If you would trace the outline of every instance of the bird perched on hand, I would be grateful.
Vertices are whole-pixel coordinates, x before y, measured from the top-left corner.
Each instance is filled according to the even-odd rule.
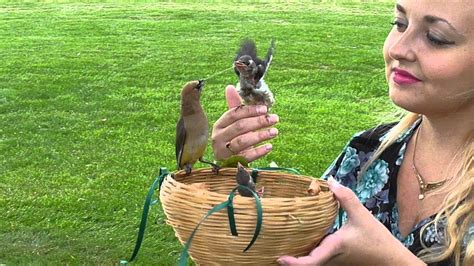
[[[214,170],[217,172],[219,168],[217,165],[203,160],[203,156],[208,142],[208,121],[205,113],[200,103],[200,97],[204,84],[203,80],[189,82],[182,88],[181,95],[181,111],[180,118],[177,124],[176,131],[176,156],[178,169],[185,169],[187,175],[190,175],[193,165],[198,161],[212,165]]]
[[[275,100],[273,95],[263,78],[267,71],[272,60],[275,45],[275,41],[273,39],[268,50],[266,56],[263,60],[257,57],[257,51],[255,43],[253,40],[245,39],[242,43],[234,60],[234,70],[239,78],[239,81],[236,87],[245,104],[250,105],[264,104],[269,108],[274,104]]]

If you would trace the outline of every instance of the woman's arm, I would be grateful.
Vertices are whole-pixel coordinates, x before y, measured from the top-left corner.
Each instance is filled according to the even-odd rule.
[[[234,86],[229,85],[226,89],[226,97],[229,109],[218,119],[214,125],[212,133],[212,146],[216,160],[221,160],[237,154],[246,158],[249,162],[257,159],[269,153],[272,149],[272,144],[266,144],[254,147],[262,142],[273,138],[277,136],[278,132],[276,128],[266,128],[275,124],[279,121],[279,117],[275,114],[267,114],[267,107],[263,105],[258,105],[242,106],[240,97]],[[226,145],[230,146],[227,149]],[[268,129],[260,130],[264,128]]]
[[[329,186],[334,195],[348,215],[348,223],[343,226],[333,234],[329,235],[307,256],[297,258],[288,256],[279,257],[278,262],[281,265],[384,265],[425,265],[425,263],[418,258],[402,245],[389,231],[386,227],[373,217],[371,213],[361,204],[355,194],[349,189],[341,185],[331,178],[329,181]]]

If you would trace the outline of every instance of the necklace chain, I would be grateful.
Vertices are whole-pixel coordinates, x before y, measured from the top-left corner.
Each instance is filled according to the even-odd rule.
[[[425,198],[425,194],[430,191],[434,190],[442,186],[446,181],[446,179],[440,180],[442,181],[432,182],[425,182],[423,177],[421,175],[416,167],[415,162],[416,149],[418,140],[419,133],[421,129],[421,123],[416,132],[412,162],[412,167],[419,184],[420,192],[419,197],[418,195],[419,200],[423,200]]]

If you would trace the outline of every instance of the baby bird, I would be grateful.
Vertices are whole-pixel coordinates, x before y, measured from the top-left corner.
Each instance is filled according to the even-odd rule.
[[[203,160],[203,156],[208,142],[208,120],[204,111],[200,103],[200,98],[204,84],[203,80],[188,82],[183,88],[181,92],[181,111],[180,118],[177,124],[176,131],[176,143],[175,141],[177,165],[178,169],[185,169],[187,176],[191,173],[193,165],[199,160],[204,163],[211,164],[216,173],[219,167],[212,163]]]
[[[269,108],[274,104],[275,100],[273,95],[263,78],[267,71],[272,60],[275,44],[273,39],[271,43],[266,56],[263,60],[257,57],[256,45],[254,41],[246,38],[242,43],[234,60],[234,70],[239,78],[239,81],[236,86],[239,93],[246,105],[254,105],[261,104],[265,105]]]
[[[239,161],[237,165],[237,169],[236,178],[237,184],[248,187],[250,190],[256,192],[256,186],[251,176]],[[238,191],[241,196],[248,197],[252,197],[252,193],[249,190],[238,187]]]

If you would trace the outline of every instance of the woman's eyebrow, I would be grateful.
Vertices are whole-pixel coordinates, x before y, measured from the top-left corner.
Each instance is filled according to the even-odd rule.
[[[438,22],[443,22],[447,24],[451,30],[460,35],[463,36],[453,25],[446,20],[442,18],[430,15],[426,15],[424,18],[424,20],[428,23],[432,24]],[[406,15],[406,10],[402,5],[397,3],[396,5],[396,9],[401,13]]]
[[[399,4],[397,4],[396,7],[396,9],[400,12],[404,14],[406,14],[406,11],[404,7]]]
[[[460,35],[462,35],[462,34],[458,32],[454,26],[446,20],[442,18],[429,15],[426,15],[424,18],[425,21],[431,24],[438,22],[443,22],[447,24],[451,30],[452,30],[456,33]]]

